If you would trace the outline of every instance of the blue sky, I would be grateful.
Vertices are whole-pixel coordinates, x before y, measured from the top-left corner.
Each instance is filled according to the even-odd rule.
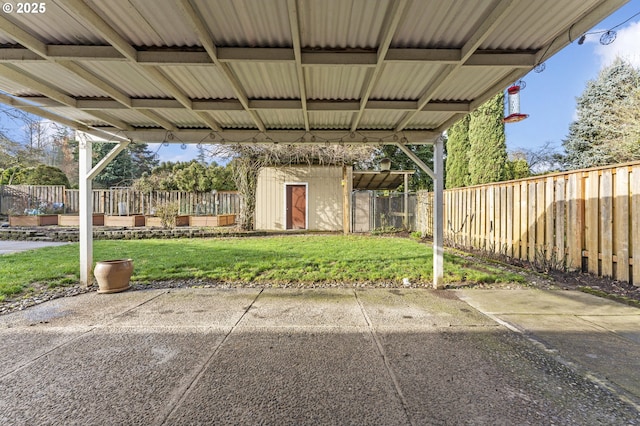
[[[510,151],[518,148],[535,149],[548,142],[553,143],[560,151],[562,142],[568,133],[569,125],[576,117],[576,98],[580,96],[589,80],[596,78],[601,68],[611,63],[618,56],[626,59],[640,68],[640,14],[616,29],[616,39],[611,45],[603,45],[599,43],[600,34],[589,35],[583,45],[578,45],[577,41],[566,47],[545,62],[546,68],[542,73],[531,72],[522,79],[526,82],[526,87],[520,94],[520,105],[521,113],[530,114],[529,118],[518,123],[506,124],[507,146]],[[590,31],[607,30],[623,22],[640,11],[640,0],[632,0],[612,15],[597,25]]]

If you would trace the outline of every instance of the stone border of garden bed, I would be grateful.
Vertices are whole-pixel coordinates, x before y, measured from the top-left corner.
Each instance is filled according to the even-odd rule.
[[[148,239],[155,238],[160,239],[183,238],[237,237],[260,236],[271,235],[267,232],[261,231],[239,231],[233,228],[221,229],[194,227],[184,227],[169,229],[160,228],[100,227],[93,227],[93,240]],[[36,227],[22,227],[0,228],[0,240],[74,242],[79,241],[79,229],[75,227],[46,227],[40,226]]]

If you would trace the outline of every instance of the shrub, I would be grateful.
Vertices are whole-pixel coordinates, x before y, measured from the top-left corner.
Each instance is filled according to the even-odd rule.
[[[156,206],[156,215],[161,219],[161,225],[165,228],[175,228],[176,224],[176,218],[179,213],[179,204],[176,202],[170,202]]]

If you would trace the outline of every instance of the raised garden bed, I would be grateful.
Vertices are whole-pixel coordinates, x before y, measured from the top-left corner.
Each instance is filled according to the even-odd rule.
[[[58,214],[44,214],[42,215],[9,215],[9,222],[10,226],[21,226],[25,227],[32,226],[43,226],[58,225]]]
[[[149,227],[162,227],[161,218],[154,216],[147,216],[145,225]],[[175,226],[189,226],[189,216],[185,215],[176,216]]]
[[[134,227],[145,226],[145,215],[140,215],[118,216],[104,215],[104,226],[125,226]]]
[[[215,215],[189,216],[189,226],[224,226],[233,225],[235,222],[235,214],[225,214],[221,215]]]
[[[79,226],[79,215],[64,215],[60,214],[62,215],[58,215],[58,226]],[[105,215],[102,213],[94,213],[93,215],[92,224],[95,226],[103,226],[105,221]]]

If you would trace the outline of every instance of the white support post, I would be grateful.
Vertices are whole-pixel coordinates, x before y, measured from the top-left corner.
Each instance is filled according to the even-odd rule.
[[[433,285],[435,289],[444,289],[443,234],[444,227],[443,212],[444,169],[444,143],[442,138],[438,138],[434,146],[434,169],[435,173],[434,186],[434,210],[433,260]]]
[[[92,282],[93,250],[92,211],[92,180],[89,175],[92,163],[92,143],[85,135],[78,132],[79,146],[79,233],[80,267],[80,284],[86,286],[90,286]]]
[[[409,186],[409,176],[406,172],[404,175],[404,208],[403,225],[405,229],[409,229],[409,211],[408,207],[409,193],[408,184]]]

